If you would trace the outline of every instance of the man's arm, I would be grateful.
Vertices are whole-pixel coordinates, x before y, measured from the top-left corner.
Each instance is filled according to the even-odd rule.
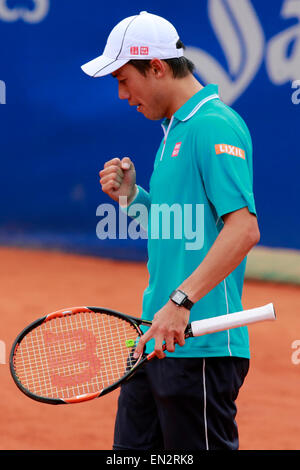
[[[242,261],[253,247],[259,242],[260,234],[256,216],[248,211],[247,207],[241,209],[223,216],[224,226],[212,247],[201,264],[193,273],[190,277],[183,282],[180,288],[188,294],[190,299],[195,302],[206,295],[213,288],[227,277]]]
[[[246,207],[223,216],[224,226],[211,248],[202,262],[198,267],[178,288],[184,291],[194,303],[202,298],[229,275],[242,261],[247,255],[253,246],[259,242],[260,234],[256,216],[248,211]],[[174,352],[176,343],[183,346],[185,341],[184,336],[184,331],[188,323],[190,311],[182,307],[177,307],[170,299],[165,306],[155,314],[152,327],[142,336],[136,349],[137,357],[142,351],[144,346],[151,338],[155,338],[155,350],[158,357],[161,358],[165,357],[161,344],[165,341],[168,352]]]

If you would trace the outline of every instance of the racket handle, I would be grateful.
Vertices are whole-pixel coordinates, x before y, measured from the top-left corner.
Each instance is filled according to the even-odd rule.
[[[271,303],[260,307],[215,317],[192,322],[186,329],[186,337],[199,336],[207,334],[248,325],[248,324],[271,320],[275,320],[276,316],[273,304]]]

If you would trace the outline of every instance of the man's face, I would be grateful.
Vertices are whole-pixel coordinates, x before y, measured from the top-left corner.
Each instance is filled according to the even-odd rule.
[[[112,75],[118,79],[118,84],[119,98],[124,100],[126,99],[131,106],[136,106],[138,112],[140,112],[147,118],[151,120],[160,120],[166,116],[166,107],[167,97],[165,89],[162,85],[162,81],[157,79],[152,69],[146,72],[146,76],[142,75],[135,67],[130,64],[125,64],[125,65],[112,74]]]

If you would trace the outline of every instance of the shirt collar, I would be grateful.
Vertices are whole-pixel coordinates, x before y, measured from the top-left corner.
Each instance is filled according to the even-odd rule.
[[[213,84],[209,84],[203,88],[195,94],[187,101],[175,112],[174,117],[178,120],[183,122],[189,119],[197,112],[204,103],[210,99],[219,98],[218,91],[218,85]],[[170,120],[165,118],[162,123],[164,127],[168,126]]]

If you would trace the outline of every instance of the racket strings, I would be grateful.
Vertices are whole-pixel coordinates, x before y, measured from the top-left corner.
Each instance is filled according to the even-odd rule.
[[[118,317],[103,313],[81,312],[76,314],[55,318],[40,325],[25,336],[16,350],[14,361],[15,372],[22,386],[35,395],[51,398],[71,398],[75,396],[91,393],[95,393],[119,381],[133,366],[135,362],[133,354],[139,334],[136,328],[129,322]]]

